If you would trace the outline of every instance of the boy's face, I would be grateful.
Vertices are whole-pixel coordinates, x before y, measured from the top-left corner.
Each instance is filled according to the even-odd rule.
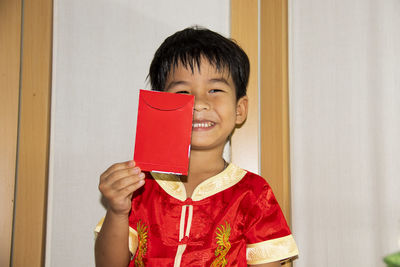
[[[166,81],[165,92],[188,94],[195,96],[192,136],[191,144],[192,150],[208,150],[216,148],[223,148],[229,136],[237,124],[243,123],[247,115],[247,97],[245,96],[236,101],[236,96],[235,87],[231,77],[227,71],[218,72],[206,59],[201,59],[200,70],[195,68],[193,74],[190,68],[188,69],[179,64],[169,76]]]

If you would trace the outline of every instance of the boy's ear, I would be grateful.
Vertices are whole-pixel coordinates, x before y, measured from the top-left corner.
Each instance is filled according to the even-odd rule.
[[[245,121],[247,117],[248,109],[248,98],[247,96],[243,96],[237,101],[236,108],[236,124],[239,125],[243,124]]]

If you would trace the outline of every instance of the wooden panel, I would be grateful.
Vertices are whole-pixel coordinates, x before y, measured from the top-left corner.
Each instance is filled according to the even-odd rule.
[[[260,55],[258,55],[258,1],[252,0],[231,0],[231,37],[241,45],[249,56],[251,63],[251,72],[248,90],[248,94],[250,101],[248,119],[242,128],[236,130],[232,138],[232,161],[246,168],[258,161],[260,151],[261,159],[260,174],[268,180],[272,187],[288,221],[290,222],[290,191],[289,136],[288,101],[288,67],[287,62],[288,58],[287,39],[288,30],[287,19],[287,0],[260,0]],[[260,56],[260,97],[258,90],[258,60]],[[261,105],[259,107],[259,96]]]
[[[9,266],[10,260],[13,212],[15,176],[17,145],[18,117],[19,87],[20,59],[21,14],[21,0],[2,0],[0,3],[0,84],[1,91],[0,104],[0,122],[1,120],[0,135],[0,209],[0,266]]]
[[[268,177],[268,180],[289,223],[291,219],[290,214],[290,203],[291,199],[290,188],[289,126],[288,107],[288,48],[287,0],[262,0],[260,9],[262,14],[260,24],[261,47],[260,52],[261,62],[260,66],[261,70],[261,89],[260,93],[261,103],[261,172],[263,177]]]
[[[242,167],[255,172],[259,172],[259,118],[258,75],[258,0],[231,0],[231,37],[242,47],[249,57],[250,63],[250,73],[249,82],[247,90],[247,94],[249,98],[249,111],[247,121],[240,129],[236,129],[231,141],[231,160]]]
[[[261,0],[259,8],[257,1],[237,0],[231,0],[231,36],[243,47],[250,58],[252,70],[248,90],[248,95],[251,101],[248,119],[243,127],[235,132],[232,138],[232,160],[245,168],[249,165],[248,161],[258,162],[259,156],[261,163],[259,167],[261,175],[266,178],[272,188],[289,224],[291,220],[290,170],[289,143],[288,88],[288,53],[287,38],[288,34],[287,13],[287,0]],[[258,8],[260,9],[260,54],[258,54]],[[258,86],[258,60],[260,60],[260,90]],[[284,266],[292,266],[289,261]]]
[[[24,1],[23,47],[21,92],[18,166],[16,205],[14,231],[13,266],[30,266],[35,267],[43,266],[44,258],[47,187],[48,154],[49,136],[49,123],[51,76],[52,27],[52,0],[35,0],[33,1]]]

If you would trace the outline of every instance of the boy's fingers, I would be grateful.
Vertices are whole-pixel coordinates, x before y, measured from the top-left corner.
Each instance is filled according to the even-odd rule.
[[[101,176],[107,176],[113,172],[118,170],[127,168],[131,168],[135,166],[135,164],[133,160],[131,160],[124,162],[116,163],[110,166]]]
[[[118,170],[112,173],[108,176],[104,178],[104,182],[108,184],[113,184],[118,181],[128,177],[135,177],[141,175],[141,171],[140,168],[136,167],[134,167],[134,168]]]
[[[135,165],[134,161],[126,161],[128,162],[118,163],[114,164],[107,169],[100,177],[100,180],[104,180],[108,178],[108,177],[121,170],[126,170],[135,167]]]
[[[117,191],[129,186],[140,181],[141,180],[143,180],[145,176],[144,173],[140,173],[139,175],[133,175],[122,178],[112,183],[111,186],[114,190],[118,190]]]
[[[131,197],[133,193],[134,192],[145,184],[145,180],[143,179],[136,182],[125,187],[120,190],[121,196],[126,197]]]

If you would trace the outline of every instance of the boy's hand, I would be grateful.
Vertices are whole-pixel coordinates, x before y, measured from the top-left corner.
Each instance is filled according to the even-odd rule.
[[[100,177],[99,189],[102,194],[107,201],[107,209],[117,215],[128,215],[131,208],[131,202],[132,194],[139,188],[144,185],[144,180],[145,174],[141,171],[139,167],[135,167],[135,163],[132,161],[127,161],[129,162],[117,163],[108,168]]]

